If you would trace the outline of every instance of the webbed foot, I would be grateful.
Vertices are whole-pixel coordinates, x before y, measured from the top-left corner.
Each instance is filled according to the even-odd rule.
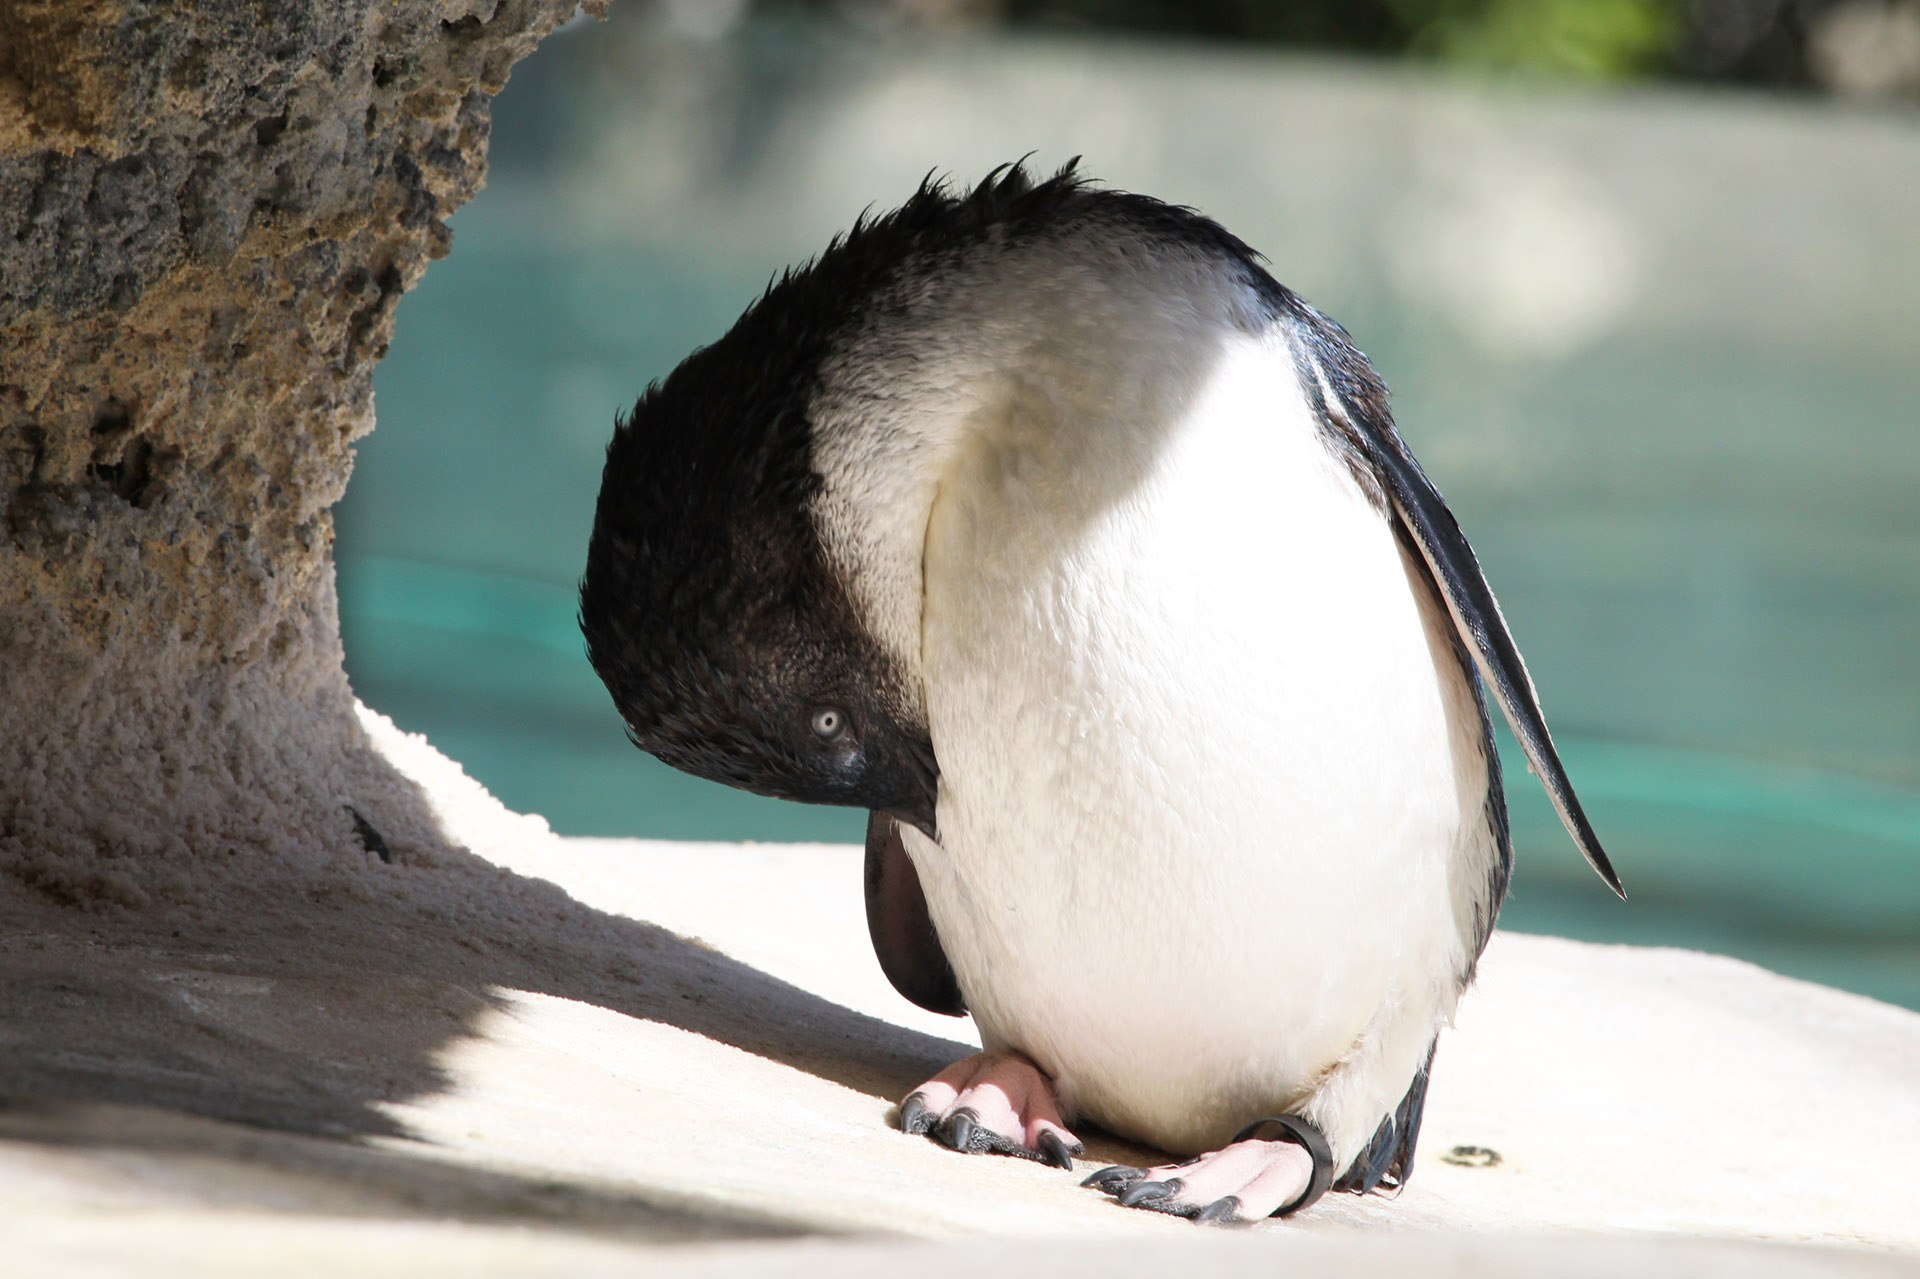
[[[1225,1148],[1184,1161],[1145,1169],[1117,1166],[1097,1170],[1082,1183],[1114,1197],[1121,1205],[1184,1216],[1204,1224],[1243,1222],[1270,1216],[1288,1216],[1314,1203],[1330,1185],[1333,1174],[1331,1152],[1318,1128],[1297,1116],[1276,1116],[1248,1126]]]
[[[1066,1169],[1085,1148],[1063,1124],[1051,1082],[1028,1058],[1012,1052],[982,1052],[952,1065],[915,1090],[900,1104],[900,1126],[908,1134],[929,1136],[955,1150],[965,1153],[995,1153],[1030,1159]]]

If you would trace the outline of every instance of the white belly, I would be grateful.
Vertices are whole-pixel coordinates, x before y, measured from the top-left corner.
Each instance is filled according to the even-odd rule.
[[[1068,426],[1029,408],[990,425],[943,480],[927,533],[922,644],[932,739],[941,765],[940,844],[910,840],[939,932],[988,1046],[1022,1049],[1055,1077],[1067,1105],[1115,1130],[1179,1152],[1212,1148],[1249,1120],[1306,1102],[1345,1162],[1400,1099],[1464,983],[1494,853],[1478,714],[1440,606],[1418,586],[1388,524],[1319,441],[1284,349],[1249,338],[1230,347],[1172,419]]]

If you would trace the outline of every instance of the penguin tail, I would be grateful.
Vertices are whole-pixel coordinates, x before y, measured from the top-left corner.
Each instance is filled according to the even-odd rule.
[[[1384,1118],[1370,1143],[1355,1162],[1333,1185],[1332,1189],[1362,1195],[1380,1190],[1397,1190],[1404,1186],[1411,1175],[1415,1148],[1422,1120],[1434,1049],[1430,1047],[1427,1059],[1415,1076],[1405,1096],[1395,1110]]]

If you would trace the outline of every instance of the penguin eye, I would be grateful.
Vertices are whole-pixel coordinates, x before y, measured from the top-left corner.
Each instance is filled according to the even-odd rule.
[[[844,712],[836,707],[827,705],[815,708],[811,716],[810,725],[814,734],[823,741],[833,741],[842,736],[846,729],[847,718]]]

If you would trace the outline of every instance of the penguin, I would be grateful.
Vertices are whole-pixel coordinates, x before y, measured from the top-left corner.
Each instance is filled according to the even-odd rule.
[[[1331,1188],[1357,1194],[1403,1186],[1410,1174],[1436,1041],[1473,976],[1507,887],[1512,849],[1485,690],[1490,689],[1576,845],[1610,888],[1625,895],[1559,761],[1523,660],[1457,521],[1394,427],[1384,385],[1344,329],[1273,279],[1254,250],[1198,211],[1098,185],[1071,163],[1049,177],[1005,165],[968,190],[929,177],[897,211],[861,218],[814,260],[777,277],[728,332],[643,392],[610,440],[580,594],[586,648],[635,745],[692,774],[771,796],[867,809],[865,900],[875,954],[893,986],[920,1007],[975,1018],[983,1046],[901,1100],[899,1127],[966,1153],[999,1153],[1072,1169],[1082,1122],[1168,1153],[1164,1165],[1097,1169],[1084,1183],[1125,1205],[1216,1223],[1299,1213]]]

